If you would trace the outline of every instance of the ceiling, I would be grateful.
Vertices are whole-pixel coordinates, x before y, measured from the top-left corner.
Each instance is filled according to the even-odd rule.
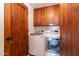
[[[30,3],[31,5],[34,9],[37,8],[49,6],[58,4],[56,3]]]

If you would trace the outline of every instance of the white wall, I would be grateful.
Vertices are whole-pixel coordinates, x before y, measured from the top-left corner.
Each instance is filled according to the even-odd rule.
[[[0,3],[0,55],[4,55],[4,4],[2,3]]]
[[[34,33],[35,32],[34,29],[34,25],[33,20],[34,22],[33,18],[34,14],[33,16],[33,9],[31,5],[27,3],[24,4],[28,7],[28,25],[29,33],[27,34]],[[31,35],[28,35],[29,37],[28,39],[30,40],[30,36]],[[29,41],[28,40],[28,42],[29,42]],[[29,45],[30,47],[30,44]],[[30,52],[30,49],[29,50]]]
[[[32,4],[26,3],[25,4],[28,8],[28,24],[29,34],[32,33],[34,33],[34,29],[33,16],[33,9],[31,5]]]

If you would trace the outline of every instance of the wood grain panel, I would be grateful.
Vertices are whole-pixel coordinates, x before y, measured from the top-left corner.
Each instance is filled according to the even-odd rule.
[[[43,22],[42,20],[43,24],[44,25],[49,25],[50,23],[49,12],[50,11],[49,8],[44,8],[45,13],[44,11],[44,17],[45,17]]]
[[[11,51],[10,49],[10,45],[8,43],[7,45],[6,38],[10,36],[10,16],[11,18],[10,11],[11,13],[10,8],[10,4],[5,3],[4,8],[5,8],[4,11],[4,47],[7,49],[4,49],[4,53],[5,51],[4,55],[10,55]],[[9,47],[8,48],[8,46],[9,46]]]
[[[35,15],[34,13],[35,17],[34,21],[35,20],[34,24],[35,22],[35,25],[40,26],[40,25],[42,22],[42,9],[40,7],[39,9],[35,9]]]
[[[66,36],[67,48],[66,53],[67,51],[67,56],[73,55],[72,54],[72,50],[71,43],[72,45],[71,40],[72,42],[71,35],[71,21],[72,23],[71,15],[72,11],[71,13],[71,4],[66,4],[66,8],[65,6],[66,12],[66,21],[67,19],[66,26]]]
[[[54,24],[58,25],[59,23],[59,5],[54,5],[56,6],[51,6],[39,8],[34,9],[34,22],[35,26],[48,26],[50,24]]]
[[[61,55],[64,55],[65,57],[66,53],[66,21],[65,12],[66,10],[65,9],[66,5],[65,4],[61,4],[60,7],[60,24],[61,36],[61,45],[60,43],[61,49]]]
[[[79,20],[78,22],[79,18],[79,4],[73,4],[75,3],[71,4],[61,4],[60,6],[61,12],[60,16],[61,14],[61,18],[59,19],[61,19],[60,23],[61,33],[61,51],[62,55],[71,56],[79,56],[79,46],[78,48],[79,44],[79,40],[78,33],[79,35],[79,30],[78,25],[79,27]]]
[[[79,35],[78,30],[78,25],[79,27],[78,23],[79,17],[78,13],[79,11],[79,7],[78,9],[79,4],[71,4],[72,9],[72,13],[71,16],[73,17],[72,20],[72,28],[71,26],[72,30],[71,33],[72,31],[72,55],[75,56],[79,56],[79,50],[78,45],[79,47],[79,42],[78,42],[79,40],[78,33]]]
[[[10,23],[11,27],[11,36],[13,36],[14,40],[13,38],[12,51],[14,50],[16,51],[12,52],[12,55],[17,55],[19,50],[19,46],[18,48],[19,44],[18,46],[19,36],[19,28],[18,30],[19,26],[19,22],[18,15],[19,15],[17,11],[18,9],[18,5],[16,4],[11,4],[11,17],[12,15],[11,20],[11,25]],[[14,28],[14,26],[15,26],[15,27]],[[15,35],[16,34],[18,35]]]
[[[9,51],[10,49],[10,55],[13,56],[19,56],[26,55],[28,52],[28,11],[27,7],[25,8],[23,4],[23,7],[21,3],[21,5],[17,3],[12,3],[8,5],[9,6],[10,5],[10,9],[11,13],[10,11],[10,16],[8,15],[9,18],[7,20],[10,18],[10,20],[9,25],[6,26],[9,26],[10,24],[10,29],[9,27],[10,32],[10,36],[13,37],[12,44],[8,43],[10,46]],[[8,8],[7,7],[5,4],[6,7],[4,8]],[[4,49],[7,50],[7,48]],[[9,47],[8,45],[7,47]],[[5,14],[5,16],[6,16],[6,15]],[[6,19],[5,18],[5,20],[6,20]],[[6,23],[6,22],[5,21],[5,23]],[[6,28],[6,27],[5,26],[5,28]]]
[[[52,16],[50,17],[51,19],[51,23],[58,25],[59,25],[59,11],[60,13],[59,9],[59,5],[54,5],[56,6],[52,6],[52,12],[51,10]]]

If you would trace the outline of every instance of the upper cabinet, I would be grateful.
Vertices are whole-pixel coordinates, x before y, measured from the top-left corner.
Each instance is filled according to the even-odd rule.
[[[34,25],[37,26],[47,26],[51,24],[53,24],[58,25],[59,23],[59,5],[53,5],[55,6],[51,6],[39,8],[34,9]]]
[[[41,8],[39,9],[35,9],[34,12],[34,25],[39,26],[40,23],[41,25],[42,15],[42,9]]]

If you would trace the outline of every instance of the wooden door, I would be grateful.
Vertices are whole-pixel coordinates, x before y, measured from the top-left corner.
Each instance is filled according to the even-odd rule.
[[[71,15],[69,14],[73,13],[71,11],[71,5],[69,4],[61,4],[60,7],[60,22],[61,36],[61,46],[60,44],[61,48],[61,55],[67,56],[65,55],[71,55],[72,54],[71,51],[72,53],[71,48],[71,18],[70,20]]]
[[[60,22],[61,36],[61,55],[72,56],[79,56],[79,35],[78,37],[79,33],[79,4],[73,4],[75,3],[71,4],[60,4],[60,15],[61,13],[60,18]]]
[[[10,12],[11,12],[10,8],[10,4],[5,4],[4,7],[5,8],[4,11],[4,52],[5,54],[3,55],[10,55],[11,53],[11,48],[10,44],[6,41],[6,38],[10,37],[11,33],[9,32],[11,31],[10,28],[10,20],[11,22],[10,18],[11,16]]]
[[[28,12],[27,14],[28,11],[26,7],[22,4],[5,4],[5,45],[4,43],[5,47],[5,53],[8,53],[4,55],[10,55],[14,56],[12,55],[16,56],[20,55],[23,56],[21,55],[26,55],[28,51],[28,39],[27,41],[28,37]],[[8,30],[9,28],[8,32],[9,30],[9,34],[7,33],[6,35],[6,27],[9,26]],[[6,10],[10,10],[9,11],[6,13]],[[8,21],[9,25],[6,25]],[[8,37],[8,41],[7,43],[7,39]],[[9,12],[9,15],[6,14],[8,14]],[[9,5],[9,9],[8,7]],[[7,17],[8,15],[8,19]]]
[[[72,11],[71,9],[72,12],[71,15],[72,22],[71,31],[72,36],[71,34],[72,42],[72,56],[79,56],[79,3],[74,4],[76,3],[71,4]],[[72,19],[72,17],[73,17],[73,18]]]

